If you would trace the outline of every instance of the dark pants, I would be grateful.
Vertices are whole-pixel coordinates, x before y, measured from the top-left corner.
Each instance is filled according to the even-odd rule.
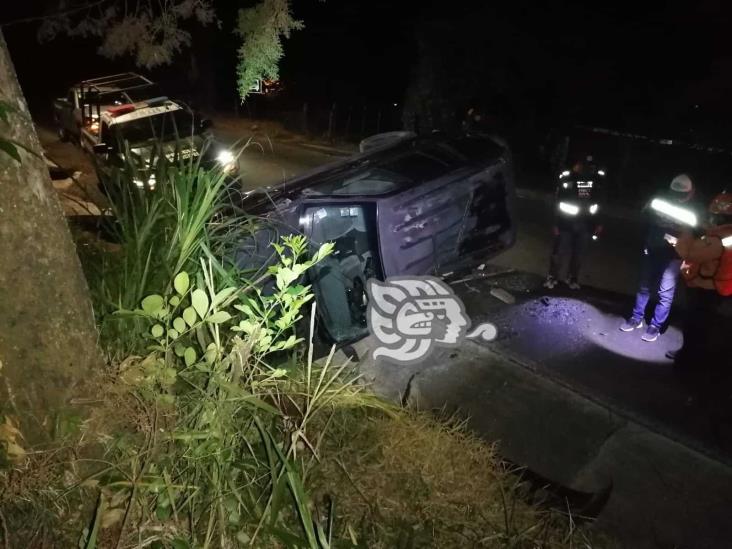
[[[578,280],[582,259],[587,249],[592,234],[591,230],[587,225],[581,224],[577,224],[573,226],[559,228],[559,233],[555,238],[550,263],[549,275],[555,278],[560,278],[560,274],[569,257],[569,279]]]
[[[673,301],[677,281],[680,274],[681,259],[671,258],[664,254],[659,255],[651,253],[643,256],[641,267],[640,283],[632,316],[636,318],[644,318],[651,291],[657,292],[658,301],[650,324],[660,329],[668,318]]]
[[[687,288],[687,310],[683,326],[683,347],[677,354],[674,366],[687,386],[698,394],[701,401],[711,414],[711,418],[715,421],[722,419],[729,421],[732,404],[732,362],[730,358],[732,350],[732,297],[722,297],[714,290],[695,288]]]

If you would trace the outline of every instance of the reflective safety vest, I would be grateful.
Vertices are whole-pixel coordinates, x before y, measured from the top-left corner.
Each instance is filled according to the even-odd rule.
[[[706,231],[706,236],[719,238],[722,242],[723,250],[721,256],[713,261],[703,264],[699,264],[691,262],[684,262],[682,269],[682,275],[686,281],[690,281],[698,277],[705,279],[711,279],[715,288],[720,295],[724,296],[728,296],[732,295],[732,225],[724,225],[711,228]]]

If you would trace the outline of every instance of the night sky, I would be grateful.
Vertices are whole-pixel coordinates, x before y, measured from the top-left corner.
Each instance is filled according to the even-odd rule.
[[[402,103],[419,66],[431,74],[436,93],[454,98],[456,112],[472,101],[478,101],[515,119],[548,126],[565,121],[621,126],[648,132],[696,132],[723,137],[732,109],[726,99],[732,89],[732,57],[728,37],[731,8],[725,2],[714,0],[593,3],[583,2],[554,2],[539,6],[523,2],[477,2],[294,0],[295,14],[307,25],[287,42],[280,73],[286,90],[281,100],[288,108],[308,100],[311,104]],[[96,55],[94,40],[61,38],[50,44],[38,45],[35,36],[37,23],[10,25],[3,28],[26,95],[37,113],[46,112],[52,98],[79,79],[122,70],[135,70],[128,59],[111,62]],[[218,34],[193,29],[193,49],[180,55],[174,66],[153,71],[149,76],[186,93],[196,88],[199,103],[228,109],[235,103],[234,84],[235,38],[231,32],[239,2],[216,1],[223,28]],[[55,2],[38,0],[3,8],[2,22],[41,14]],[[191,86],[188,76],[193,55],[207,85]]]

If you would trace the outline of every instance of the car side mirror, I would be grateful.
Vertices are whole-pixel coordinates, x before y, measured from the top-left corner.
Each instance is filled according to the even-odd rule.
[[[107,154],[112,149],[105,143],[101,143],[93,145],[93,152],[96,154]]]

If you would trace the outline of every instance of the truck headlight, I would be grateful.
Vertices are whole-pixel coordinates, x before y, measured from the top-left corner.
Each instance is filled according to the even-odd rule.
[[[236,158],[232,152],[228,150],[222,150],[217,154],[216,159],[226,173],[233,171],[237,168]]]
[[[155,188],[156,182],[156,178],[154,172],[145,180],[137,177],[133,179],[133,182],[137,188],[143,189],[144,188],[148,188],[152,190]]]

